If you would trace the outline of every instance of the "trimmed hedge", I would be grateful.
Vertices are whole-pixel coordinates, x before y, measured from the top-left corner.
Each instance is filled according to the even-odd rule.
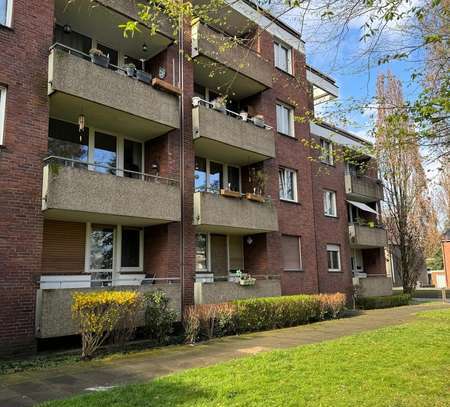
[[[412,297],[408,294],[396,294],[398,295],[383,296],[363,297],[357,298],[356,303],[358,308],[367,310],[370,309],[377,309],[395,307],[399,306],[408,305]]]
[[[238,332],[243,332],[267,330],[295,326],[325,319],[336,318],[342,313],[345,307],[346,298],[344,294],[336,293],[338,294],[306,295],[299,295],[275,297],[259,298],[240,300],[234,301],[237,313],[237,328]]]

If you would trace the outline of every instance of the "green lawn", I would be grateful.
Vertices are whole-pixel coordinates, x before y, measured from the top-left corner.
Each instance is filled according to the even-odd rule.
[[[65,406],[69,407],[92,406],[100,407],[133,406],[331,406],[393,406],[397,407],[450,406],[450,309],[422,313],[420,319],[410,323],[289,350],[266,353],[206,368],[191,370],[161,378],[144,385],[132,385],[62,401],[48,402],[44,406]]]

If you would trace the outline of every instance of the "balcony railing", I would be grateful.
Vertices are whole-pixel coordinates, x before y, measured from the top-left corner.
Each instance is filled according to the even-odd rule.
[[[383,190],[383,186],[381,180],[377,178],[368,176],[357,171],[346,170],[345,175],[345,186],[347,194],[352,195],[366,201],[376,201],[383,200],[384,196]]]
[[[348,226],[349,230],[350,246],[356,248],[376,248],[385,247],[387,244],[387,236],[386,231],[382,225],[378,224],[371,225],[368,221],[367,225],[358,223],[353,223]]]

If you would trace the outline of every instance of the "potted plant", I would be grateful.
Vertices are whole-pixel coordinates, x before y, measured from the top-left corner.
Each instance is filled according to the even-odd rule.
[[[239,269],[236,273],[236,277],[240,277],[238,281],[240,286],[251,286],[255,285],[256,281],[256,279],[252,277],[251,276],[250,274],[241,272]]]
[[[105,55],[102,51],[96,48],[92,48],[89,52],[91,59],[92,62],[97,65],[107,68],[109,67],[109,57]]]
[[[252,168],[249,171],[249,183],[251,188],[253,192],[246,192],[246,199],[262,203],[265,202],[264,194],[265,190],[265,186],[267,178],[266,174],[260,169]]]
[[[214,109],[223,113],[227,112],[226,111],[226,98],[224,97],[218,97],[212,102],[213,108]]]
[[[239,191],[235,191],[231,190],[231,186],[229,183],[228,188],[229,189],[220,189],[220,195],[227,197],[235,198],[239,198],[241,197],[241,193]]]
[[[152,80],[152,78],[151,74],[144,71],[145,70],[138,70],[140,69],[136,70],[136,76],[138,80],[142,82],[150,85]]]
[[[373,221],[368,221],[367,224],[369,228],[375,228],[375,222]]]
[[[134,77],[136,72],[136,68],[134,64],[133,63],[129,63],[125,65],[124,65],[123,69],[124,68],[127,74],[127,76],[132,77]]]
[[[253,122],[257,127],[265,128],[265,125],[264,116],[259,114],[255,116],[254,115]]]

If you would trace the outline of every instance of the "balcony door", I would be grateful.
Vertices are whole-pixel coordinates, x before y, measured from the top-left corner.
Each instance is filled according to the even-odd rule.
[[[228,258],[227,235],[211,234],[210,240],[211,244],[211,270],[215,277],[228,277]]]

